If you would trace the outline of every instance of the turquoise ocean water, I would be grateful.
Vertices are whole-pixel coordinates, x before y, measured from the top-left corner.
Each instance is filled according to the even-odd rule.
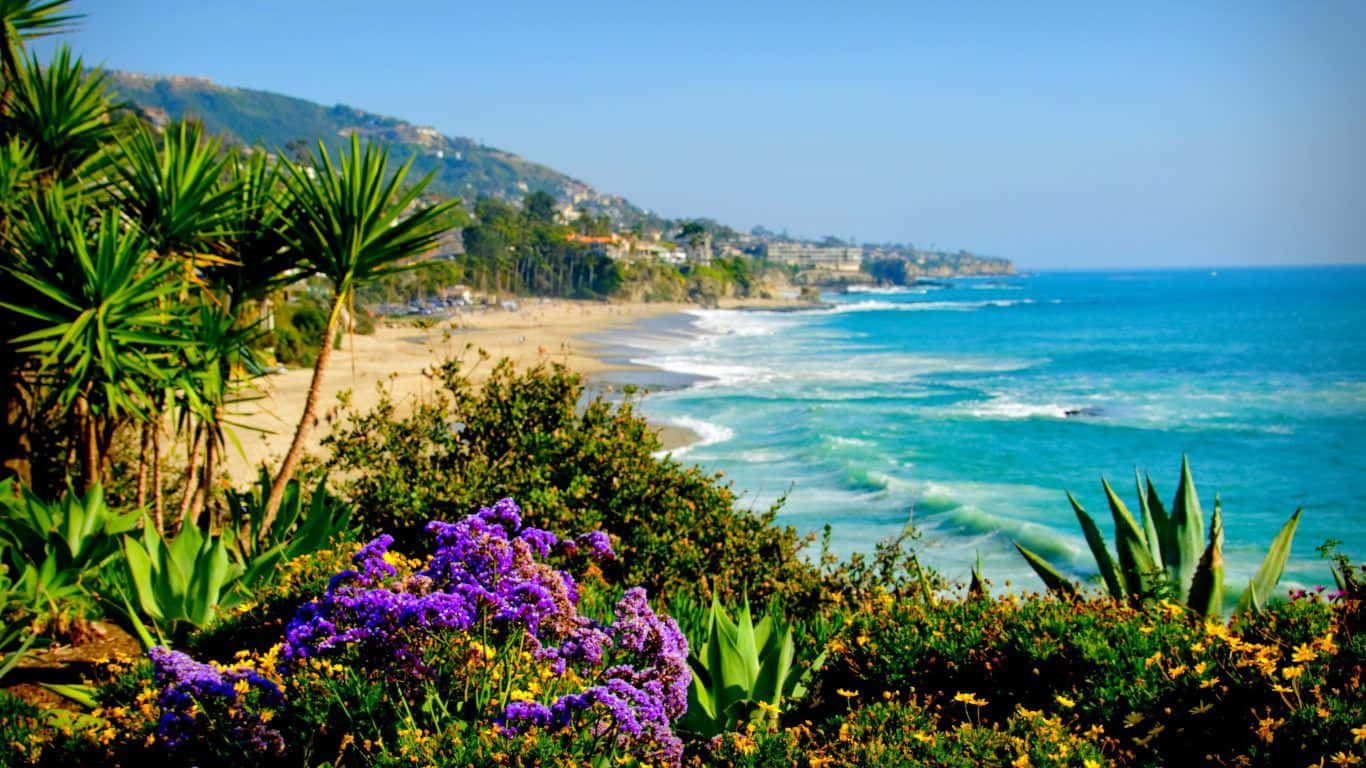
[[[948,281],[944,286],[826,296],[832,308],[797,312],[703,310],[651,322],[611,339],[621,356],[665,373],[642,406],[652,421],[690,426],[705,438],[677,458],[727,473],[746,503],[761,508],[786,491],[781,520],[809,532],[831,524],[837,552],[871,551],[874,541],[898,530],[910,510],[922,533],[921,555],[951,578],[964,579],[979,552],[994,583],[1040,586],[1010,545],[1017,540],[1083,577],[1094,569],[1064,492],[1068,488],[1092,511],[1109,539],[1109,517],[1098,479],[1104,473],[1127,500],[1133,496],[1134,469],[1148,469],[1168,502],[1175,489],[1181,456],[1189,453],[1207,519],[1217,491],[1224,505],[1229,589],[1241,590],[1278,528],[1298,506],[1305,509],[1285,581],[1303,586],[1330,580],[1314,549],[1330,536],[1360,559],[1366,549],[1366,267],[1042,274]]]

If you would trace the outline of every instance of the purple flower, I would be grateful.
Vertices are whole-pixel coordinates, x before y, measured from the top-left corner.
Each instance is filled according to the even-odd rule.
[[[589,555],[595,559],[606,560],[615,559],[615,555],[611,547],[609,535],[601,531],[593,531],[579,535],[575,542],[578,548],[587,548]]]
[[[254,670],[244,667],[222,669],[195,661],[185,654],[157,646],[148,651],[157,684],[162,689],[157,700],[163,712],[158,723],[157,735],[169,749],[174,750],[186,744],[201,730],[196,728],[196,710],[214,711],[219,728],[226,722],[229,738],[255,754],[281,754],[284,750],[283,738],[279,732],[266,726],[260,715],[243,707],[245,694],[238,690],[238,683],[245,682],[247,692],[256,691],[258,701],[268,706],[283,705],[283,697],[278,687]]]
[[[396,568],[383,559],[385,554],[394,541],[393,537],[387,534],[383,534],[364,545],[352,558],[352,562],[362,567],[362,580],[368,584],[375,584],[382,580],[396,575]]]

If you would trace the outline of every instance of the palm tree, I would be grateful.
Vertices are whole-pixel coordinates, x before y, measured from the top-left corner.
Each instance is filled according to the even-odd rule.
[[[261,530],[269,530],[282,500],[285,487],[296,470],[313,421],[325,371],[343,310],[353,299],[357,288],[390,274],[409,268],[404,262],[429,250],[448,227],[446,217],[459,201],[428,205],[417,204],[419,196],[432,177],[431,173],[406,191],[402,183],[413,162],[411,158],[391,174],[388,167],[388,150],[368,141],[362,148],[356,136],[352,134],[349,153],[343,151],[336,166],[321,141],[309,168],[301,168],[285,160],[288,198],[285,235],[290,247],[297,253],[306,271],[328,278],[332,288],[331,306],[300,421],[285,457],[273,481]]]
[[[179,305],[162,300],[179,289],[179,282],[171,279],[177,266],[169,260],[145,260],[146,240],[135,228],[126,228],[114,212],[103,213],[91,233],[85,226],[96,214],[83,200],[68,200],[60,182],[35,195],[33,207],[13,236],[18,251],[25,258],[3,270],[29,294],[16,303],[2,303],[0,307],[36,322],[36,328],[13,339],[20,352],[39,358],[38,376],[47,386],[60,412],[74,414],[82,481],[87,489],[100,482],[115,430],[130,418],[155,419],[153,392],[171,377],[172,351],[183,342],[183,312]]]
[[[70,0],[48,0],[40,3],[29,0],[0,0],[0,73],[8,85],[19,71],[22,59],[24,42],[34,38],[60,33],[69,30],[79,15],[65,13]]]
[[[0,106],[0,195],[0,244],[10,265],[22,268],[28,258],[10,239],[18,224],[36,204],[35,190],[61,179],[70,193],[99,175],[93,172],[115,132],[107,117],[112,104],[105,88],[105,76],[98,71],[87,71],[79,59],[74,60],[65,48],[59,50],[48,68],[41,67],[35,58],[24,58],[18,48],[24,37],[60,26],[56,19],[62,3],[17,3],[0,0],[0,14],[6,37],[3,102]],[[33,389],[34,357],[19,351],[11,340],[37,328],[34,318],[16,313],[0,313],[0,406],[4,412],[4,428],[0,430],[0,462],[26,483],[34,481],[29,460],[32,419],[37,397]],[[6,281],[0,284],[0,302],[17,303],[25,290],[22,282]],[[60,17],[61,24],[71,17]]]

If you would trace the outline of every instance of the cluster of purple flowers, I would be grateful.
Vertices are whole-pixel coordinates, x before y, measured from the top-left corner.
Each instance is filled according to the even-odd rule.
[[[218,724],[230,723],[227,737],[254,754],[283,754],[284,742],[280,733],[266,725],[260,714],[244,706],[247,693],[254,689],[258,693],[259,703],[274,708],[284,703],[279,687],[252,669],[240,667],[225,669],[197,662],[181,652],[155,647],[149,651],[157,685],[161,688],[158,700],[162,713],[158,725],[158,736],[167,747],[176,750],[194,737],[195,708],[215,711],[219,715]]]
[[[649,606],[643,588],[629,589],[615,607],[616,622],[605,628],[590,627],[594,663],[603,663],[607,644],[613,649],[612,658],[616,663],[601,672],[601,683],[581,692],[564,695],[548,706],[537,702],[514,702],[505,709],[501,724],[512,733],[533,725],[553,731],[568,728],[574,721],[574,713],[601,706],[611,720],[591,724],[596,737],[613,732],[620,746],[655,744],[654,751],[643,757],[666,764],[677,765],[682,757],[682,743],[672,732],[670,723],[686,711],[691,672],[687,662],[688,646],[674,619],[658,617]],[[583,640],[569,640],[558,649],[562,660],[568,651],[571,656],[589,658],[589,654],[579,655]]]
[[[352,557],[352,567],[333,576],[323,596],[302,606],[287,628],[278,669],[289,675],[305,660],[348,651],[350,667],[403,679],[420,679],[436,673],[430,654],[451,647],[449,634],[479,629],[481,638],[494,637],[514,642],[558,677],[572,667],[596,685],[561,697],[550,705],[520,701],[508,705],[498,723],[511,735],[533,725],[553,731],[575,726],[654,762],[678,765],[683,749],[670,724],[685,712],[690,679],[687,642],[673,619],[656,615],[649,606],[644,589],[629,589],[615,607],[615,622],[606,626],[578,613],[579,589],[571,575],[540,561],[554,552],[614,558],[607,535],[598,531],[563,541],[548,531],[522,526],[520,508],[509,498],[457,522],[432,521],[426,528],[435,538],[436,549],[423,570],[401,578],[388,550],[394,539],[386,534],[369,542]],[[162,735],[172,747],[185,737],[194,702],[216,697],[235,704],[243,681],[260,689],[264,700],[279,703],[280,690],[251,670],[222,671],[160,648],[153,652],[159,682],[164,683]],[[240,737],[268,741],[271,733],[257,717],[254,731]],[[242,724],[252,726],[251,716],[243,715]]]
[[[483,619],[504,630],[523,629],[535,641],[585,636],[583,644],[592,645],[591,629],[586,629],[577,614],[578,587],[571,576],[536,560],[555,551],[586,551],[597,557],[613,557],[606,535],[598,532],[562,541],[550,532],[521,525],[520,510],[510,498],[456,523],[433,521],[426,528],[436,538],[436,550],[423,571],[395,581],[396,569],[384,558],[393,538],[384,534],[369,543],[353,556],[355,567],[334,575],[324,596],[303,606],[288,626],[282,660],[286,666],[348,647],[358,650],[361,657],[375,663],[387,658],[417,672],[425,671],[422,646],[435,630],[467,630]]]

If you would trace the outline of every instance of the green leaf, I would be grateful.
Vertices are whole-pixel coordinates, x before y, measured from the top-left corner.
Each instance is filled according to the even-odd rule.
[[[1124,589],[1120,582],[1115,566],[1098,529],[1093,520],[1071,493],[1067,491],[1067,497],[1072,506],[1085,535],[1086,540],[1108,589],[1113,598],[1121,600],[1124,596]]]
[[[1222,556],[1223,528],[1220,500],[1216,495],[1208,537],[1208,544],[1195,571],[1189,596],[1186,605],[1196,613],[1206,616],[1219,616],[1222,610],[1224,565]]]
[[[1127,508],[1107,481],[1101,478],[1115,527],[1117,560],[1124,580],[1125,594],[1140,597],[1152,594],[1154,586],[1152,582],[1160,568],[1151,557],[1145,535]]]
[[[1242,614],[1249,609],[1254,613],[1260,612],[1262,604],[1259,599],[1263,601],[1272,594],[1282,575],[1290,553],[1294,535],[1303,510],[1297,509],[1279,531],[1262,563],[1239,602],[1238,613]]]
[[[1187,457],[1183,456],[1180,482],[1172,507],[1171,520],[1172,536],[1175,546],[1175,568],[1170,573],[1179,603],[1186,603],[1190,593],[1191,583],[1197,563],[1205,547],[1203,517]]]
[[[1076,587],[1044,559],[1016,542],[1015,547],[1044,582],[1047,588],[1061,596],[1070,598],[1077,596]]]

